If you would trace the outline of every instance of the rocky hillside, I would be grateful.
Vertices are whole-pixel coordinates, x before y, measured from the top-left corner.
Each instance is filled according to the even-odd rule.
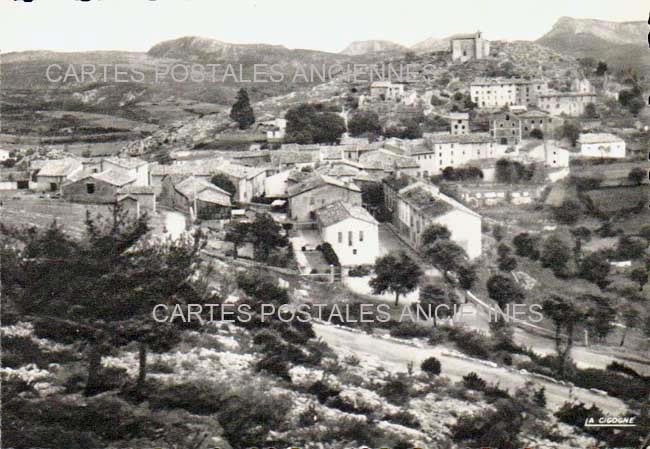
[[[610,64],[621,67],[629,66],[645,70],[650,66],[650,55],[647,48],[647,39],[648,27],[646,23],[641,21],[629,22],[613,22],[590,19],[576,19],[568,17],[563,17],[553,26],[552,30],[536,41],[539,44],[576,57],[589,57],[604,60]]]
[[[403,52],[408,50],[405,46],[393,42],[382,40],[367,40],[365,41],[354,41],[348,45],[345,49],[340,52],[341,54],[350,56],[363,55],[370,53],[391,52]]]
[[[235,64],[286,64],[290,65],[312,63],[344,63],[350,61],[347,56],[314,50],[290,49],[280,45],[258,44],[241,44],[229,43],[213,39],[190,36],[162,42],[154,46],[148,52],[149,56],[161,58],[169,58],[193,61]]]
[[[562,38],[570,34],[577,35],[588,35],[616,44],[632,44],[641,45],[645,44],[648,28],[646,23],[642,21],[628,22],[614,22],[591,19],[576,19],[569,17],[562,17],[556,22],[551,31],[544,35],[538,42],[548,42],[558,38]]]
[[[437,51],[444,51],[450,49],[450,38],[441,38],[431,37],[412,46],[411,49],[412,50],[419,53]]]

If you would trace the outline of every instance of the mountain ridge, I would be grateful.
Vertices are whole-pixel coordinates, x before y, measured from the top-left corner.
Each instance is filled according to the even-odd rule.
[[[551,30],[535,41],[535,43],[578,58],[591,58],[598,59],[619,67],[631,67],[641,70],[650,70],[650,54],[647,41],[648,26],[645,21],[614,22],[597,19],[578,19],[564,16],[560,18],[553,26]]]

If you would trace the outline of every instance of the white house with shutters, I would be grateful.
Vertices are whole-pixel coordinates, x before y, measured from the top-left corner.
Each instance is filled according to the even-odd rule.
[[[609,158],[625,158],[626,154],[626,144],[624,140],[612,134],[604,133],[589,133],[587,134],[581,134],[577,142],[580,149],[580,155],[586,157]]]
[[[361,206],[345,202],[339,201],[317,210],[315,214],[322,240],[330,244],[337,255],[342,266],[369,265],[374,263],[379,254],[378,224],[372,215]]]

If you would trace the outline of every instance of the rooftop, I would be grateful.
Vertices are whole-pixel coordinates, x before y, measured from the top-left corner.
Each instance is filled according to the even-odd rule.
[[[435,196],[430,192],[422,187],[415,187],[403,193],[403,198],[417,208],[423,213],[433,217],[442,215],[454,209],[454,207],[441,199]]]
[[[572,92],[552,92],[550,93],[543,93],[538,95],[538,98],[546,97],[550,98],[561,97],[572,97],[591,96],[596,97],[596,93],[592,93]]]
[[[305,163],[309,163],[313,162],[313,157],[312,153],[308,152],[288,151],[273,151],[270,155],[272,165],[287,164]]]
[[[198,178],[191,176],[174,185],[176,190],[187,198],[192,199],[196,193],[197,198],[209,202],[216,202],[222,205],[226,205],[230,206],[230,193],[202,178]],[[209,201],[201,198],[210,198],[213,199]],[[221,201],[216,201],[216,197],[220,197]],[[210,193],[203,193],[210,190]],[[228,198],[226,202],[224,196]]]
[[[326,175],[316,174],[311,177],[298,184],[288,187],[288,197],[292,197],[308,191],[328,184],[334,186],[357,192],[361,191],[359,187],[355,184],[351,182],[344,182]]]
[[[134,177],[123,172],[118,170],[110,169],[102,172],[91,175],[91,178],[105,182],[115,186],[120,187],[124,186],[135,181]]]
[[[471,83],[471,85],[506,85],[510,84],[512,85],[521,84],[525,84],[542,83],[543,81],[538,79],[528,80],[520,78],[505,78],[501,77],[491,78],[479,77],[481,78],[475,78]]]
[[[325,227],[338,223],[349,218],[353,218],[373,224],[377,224],[377,222],[371,214],[362,207],[357,205],[353,205],[349,203],[339,201],[317,210],[315,213],[318,221]]]
[[[76,169],[81,168],[82,164],[79,160],[71,158],[66,158],[64,159],[48,160],[44,162],[39,171],[38,176],[67,176]],[[33,168],[40,164],[32,164]],[[33,163],[39,161],[32,161]]]
[[[390,176],[383,179],[383,182],[393,189],[393,190],[398,191],[407,186],[415,182],[415,179],[409,176],[399,176],[401,177],[394,176]]]
[[[397,154],[387,149],[379,149],[379,150],[368,152],[360,156],[359,161],[364,167],[370,169],[382,169],[386,171],[391,171],[397,168],[418,168],[419,164],[411,157]]]
[[[113,164],[118,165],[124,168],[131,169],[136,168],[149,163],[141,159],[135,158],[124,158],[110,157],[104,159],[104,160]]]
[[[488,143],[493,142],[496,140],[487,133],[472,133],[464,135],[453,135],[448,133],[440,134],[434,133],[436,134],[426,134],[425,139],[428,144],[435,144],[458,143],[464,144],[475,143]],[[424,147],[420,146],[413,149],[411,153],[412,155],[417,154],[428,153],[432,151],[430,147]]]
[[[580,134],[578,141],[578,143],[583,143],[587,144],[596,143],[618,143],[623,142],[623,139],[615,135],[607,133],[591,133],[587,134]]]

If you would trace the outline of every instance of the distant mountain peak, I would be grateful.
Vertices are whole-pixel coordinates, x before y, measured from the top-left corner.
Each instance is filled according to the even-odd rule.
[[[370,53],[391,52],[400,52],[408,49],[404,46],[390,41],[382,40],[365,40],[363,41],[354,41],[348,45],[345,49],[340,52],[340,54],[351,56],[365,55]]]
[[[604,61],[615,66],[624,67],[635,67],[644,71],[650,68],[650,54],[647,48],[647,40],[648,26],[645,21],[616,22],[594,19],[581,19],[569,17],[561,17],[554,25],[550,31],[535,42],[559,52],[579,58],[589,57]]]
[[[617,22],[594,19],[581,19],[564,16],[558,19],[552,28],[550,32],[543,36],[539,41],[547,41],[551,40],[555,37],[567,33],[576,35],[579,34],[588,34],[600,39],[617,44],[642,44],[646,42],[647,32],[647,25],[644,21],[622,22]]]

